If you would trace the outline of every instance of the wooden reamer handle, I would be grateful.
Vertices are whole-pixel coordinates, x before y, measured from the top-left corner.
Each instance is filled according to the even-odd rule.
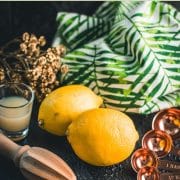
[[[12,160],[13,160],[17,167],[18,165],[19,167],[19,162],[20,158],[24,152],[28,150],[30,147],[28,145],[22,146],[20,146],[15,143],[9,139],[4,135],[1,132],[0,135],[0,154],[7,157],[8,158]]]

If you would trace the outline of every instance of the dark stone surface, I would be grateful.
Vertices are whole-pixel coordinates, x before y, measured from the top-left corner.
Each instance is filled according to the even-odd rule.
[[[58,137],[47,133],[39,128],[37,124],[37,120],[38,104],[35,103],[32,116],[30,130],[28,137],[23,141],[18,144],[22,144],[20,145],[28,144],[31,146],[38,146],[46,148],[51,151],[55,153],[65,160],[74,171],[78,178],[78,180],[120,180],[118,179],[127,180],[132,180],[136,179],[136,175],[133,171],[130,164],[130,158],[122,163],[113,166],[107,167],[97,167],[89,165],[79,159],[74,153],[72,149],[67,141],[66,137]],[[1,156],[0,157],[0,180],[22,180],[24,179],[21,174],[18,168],[15,168],[13,162]],[[138,149],[141,145],[141,138],[145,132],[151,129],[151,121],[153,117],[153,114],[147,116],[143,115],[129,114],[131,118],[132,118],[139,133],[140,137],[136,147]]]
[[[93,13],[102,2],[22,2],[0,2],[0,45],[18,35],[21,35],[24,31],[33,32],[38,35],[45,35],[48,40],[48,44],[50,44],[52,40],[54,34],[56,30],[56,26],[55,19],[58,10],[65,11],[73,12],[77,12],[89,15]],[[65,137],[59,137],[51,135],[45,132],[38,128],[37,123],[37,118],[38,106],[37,103],[34,107],[31,123],[29,135],[24,141],[20,143],[21,145],[26,144],[33,146],[38,146],[46,148],[57,154],[65,160],[72,168],[75,172],[79,180],[136,180],[136,173],[132,169],[130,163],[130,158],[122,163],[109,167],[99,167],[91,166],[80,160],[73,152]],[[24,180],[18,168],[15,168],[13,163],[0,155],[0,180]],[[139,133],[140,137],[136,147],[138,149],[141,145],[141,139],[145,132],[151,129],[151,122],[154,115],[153,114],[146,116],[145,115],[129,114],[131,118],[132,118]],[[179,2],[169,2],[176,6],[176,8],[179,8]],[[169,157],[170,159],[175,157]]]
[[[66,137],[60,137],[49,134],[39,128],[37,124],[38,104],[34,103],[33,113],[32,115],[29,134],[27,138],[18,144],[22,145],[27,144],[31,146],[36,146],[45,148],[53,152],[58,155],[67,162],[69,166],[73,169],[78,179],[79,180],[136,180],[136,174],[133,170],[130,163],[130,157],[123,162],[116,165],[111,166],[107,167],[100,167],[92,166],[80,160],[74,153],[71,147],[67,141]],[[0,180],[25,180],[21,174],[19,169],[14,166],[13,162],[4,157],[0,156]],[[141,140],[143,136],[147,131],[151,129],[151,124],[154,114],[146,115],[128,114],[132,119],[138,132],[140,137],[135,149],[141,148]],[[178,159],[171,155],[169,155],[166,159],[179,161],[180,159]]]

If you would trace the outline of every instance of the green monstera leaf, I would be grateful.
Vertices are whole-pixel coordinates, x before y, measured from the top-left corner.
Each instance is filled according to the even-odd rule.
[[[180,14],[176,9],[169,5],[161,2],[152,1],[140,2],[127,2],[106,2],[96,11],[94,15],[90,17],[73,13],[59,13],[57,17],[57,21],[59,25],[53,44],[55,45],[62,43],[66,45],[68,49],[68,53],[64,58],[64,62],[69,65],[70,71],[65,80],[65,84],[83,84],[89,87],[104,98],[104,106],[124,111],[148,114],[162,109],[180,105],[180,31]]]

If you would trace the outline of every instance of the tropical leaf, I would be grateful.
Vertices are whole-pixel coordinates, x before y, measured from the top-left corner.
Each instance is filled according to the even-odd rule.
[[[107,22],[103,19],[95,17],[89,17],[84,15],[80,15],[75,13],[68,13],[70,14],[64,13],[58,13],[57,17],[57,21],[59,24],[57,32],[55,37],[54,44],[55,45],[61,43],[63,44],[71,51],[90,41],[94,40],[106,34],[110,29],[112,21]]]
[[[73,29],[79,29],[79,25],[72,14],[67,14],[63,16],[71,16],[71,25],[67,25],[60,17],[63,15],[58,15],[59,25],[55,40],[59,39],[62,44],[65,39],[70,51],[64,58],[65,63],[69,65],[70,71],[65,80],[65,84],[84,84],[92,89],[104,98],[104,106],[124,111],[148,114],[162,109],[180,105],[180,65],[179,61],[180,53],[180,16],[178,11],[171,6],[162,2],[150,1],[146,2],[137,2],[133,3],[127,2],[105,2],[97,11],[93,16],[88,18],[83,15],[74,15],[82,17],[85,28],[81,32],[74,35]],[[96,23],[91,23],[88,29],[86,25],[91,17]],[[82,33],[86,33],[86,37],[82,38]],[[102,22],[107,25],[102,28]],[[95,28],[98,32],[91,32]]]

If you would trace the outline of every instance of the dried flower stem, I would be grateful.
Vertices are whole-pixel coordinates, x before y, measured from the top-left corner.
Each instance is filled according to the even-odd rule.
[[[66,50],[64,46],[61,45],[57,47],[48,48],[46,51],[41,49],[46,43],[45,37],[41,36],[38,39],[34,34],[24,33],[21,38],[17,38],[11,41],[1,48],[0,49],[0,58],[3,60],[0,64],[0,83],[7,81],[24,82],[30,85],[35,91],[37,97],[40,101],[63,81],[64,78],[68,71],[68,66],[63,64],[61,61],[61,57],[65,54]],[[15,51],[9,50],[11,45],[15,45],[18,47]],[[56,77],[59,72],[61,79],[59,83]]]

